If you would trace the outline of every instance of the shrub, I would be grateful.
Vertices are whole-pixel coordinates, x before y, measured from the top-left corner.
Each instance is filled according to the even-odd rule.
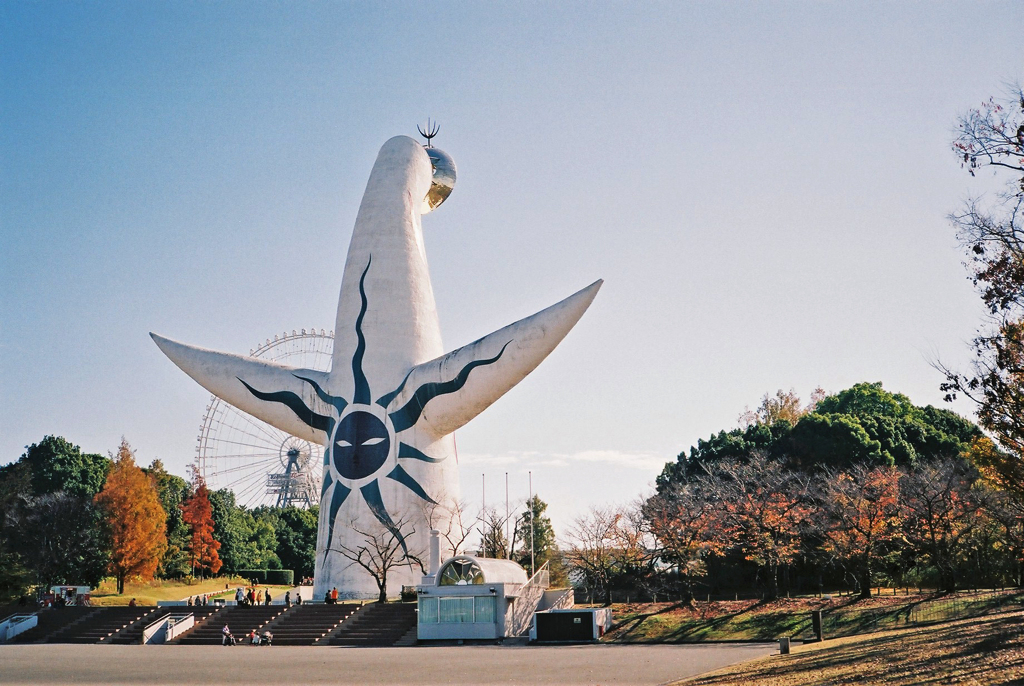
[[[248,570],[238,570],[237,575],[257,584],[266,585],[278,585],[289,586],[294,585],[294,574],[293,570],[278,569]]]

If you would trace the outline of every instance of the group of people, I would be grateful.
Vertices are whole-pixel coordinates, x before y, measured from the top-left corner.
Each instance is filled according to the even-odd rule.
[[[335,586],[332,590],[325,592],[324,600],[325,604],[336,604],[338,601],[338,591]]]
[[[252,629],[247,636],[248,640],[251,645],[264,645],[268,646],[272,645],[273,633],[268,630],[259,633],[256,629]],[[225,624],[222,630],[222,646],[233,646],[237,644],[237,640],[230,630],[229,625]]]
[[[202,595],[198,595],[194,597],[190,596],[187,601],[187,606],[204,607],[209,604],[209,594],[204,594]]]
[[[269,587],[265,591],[261,589],[257,591],[255,588],[250,588],[246,592],[240,586],[236,591],[235,598],[236,604],[245,606],[268,605],[272,604],[272,598]]]

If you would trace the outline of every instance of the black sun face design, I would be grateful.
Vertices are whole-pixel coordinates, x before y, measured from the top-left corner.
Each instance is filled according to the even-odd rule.
[[[390,439],[388,431],[383,421],[370,412],[356,409],[348,413],[339,421],[332,441],[333,465],[336,471],[344,478],[354,480],[362,479],[373,474],[386,462],[390,452]]]
[[[328,552],[332,540],[338,511],[353,491],[358,489],[372,514],[397,537],[407,556],[408,552],[402,533],[396,527],[383,502],[379,485],[382,476],[402,484],[425,501],[436,503],[398,461],[411,459],[429,463],[440,462],[401,440],[401,435],[415,426],[427,404],[435,397],[457,392],[464,386],[474,368],[492,364],[500,358],[511,341],[505,344],[495,357],[470,362],[451,381],[422,384],[403,406],[391,407],[404,389],[408,374],[398,388],[373,401],[370,387],[362,368],[366,345],[361,326],[368,307],[364,284],[372,261],[372,255],[360,278],[359,287],[361,306],[356,322],[357,346],[352,359],[354,390],[351,402],[325,392],[314,380],[294,375],[312,388],[320,400],[333,409],[331,415],[320,414],[309,408],[298,395],[290,391],[263,392],[238,379],[257,399],[285,404],[308,426],[326,433],[328,441],[324,459],[325,470],[321,496],[321,507],[328,507]]]

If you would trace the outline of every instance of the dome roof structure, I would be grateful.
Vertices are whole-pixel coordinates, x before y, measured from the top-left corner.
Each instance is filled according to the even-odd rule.
[[[527,584],[528,578],[526,570],[516,562],[504,559],[486,558],[464,555],[459,555],[444,562],[439,569],[436,577],[438,586],[474,585],[503,583],[510,584]]]

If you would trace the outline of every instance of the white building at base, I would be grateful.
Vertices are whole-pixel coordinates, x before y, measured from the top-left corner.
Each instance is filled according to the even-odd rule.
[[[465,555],[454,556],[437,566],[436,545],[432,551],[431,568],[435,573],[424,577],[417,589],[418,599],[417,636],[419,640],[496,640],[528,636],[535,611],[572,607],[574,599],[572,588],[550,589],[546,563],[530,578],[524,568],[514,561]]]

